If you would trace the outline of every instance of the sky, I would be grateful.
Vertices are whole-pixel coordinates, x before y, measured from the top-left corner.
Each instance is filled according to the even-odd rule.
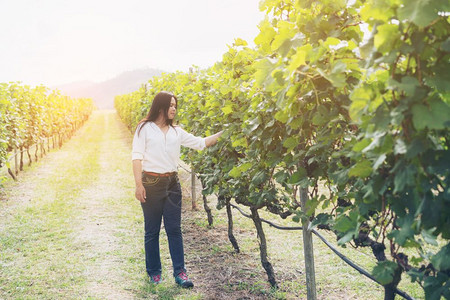
[[[258,33],[258,24],[264,17],[264,13],[259,11],[259,0],[13,0],[0,0],[0,82],[20,81],[25,84],[52,86],[84,80],[99,82],[112,78],[123,72],[144,68],[154,68],[169,72],[177,70],[187,71],[193,65],[206,68],[221,60],[222,56],[235,38],[241,38],[253,45],[253,40]]]

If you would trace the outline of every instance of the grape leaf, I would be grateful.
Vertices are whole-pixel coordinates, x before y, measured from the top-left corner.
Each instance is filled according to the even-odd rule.
[[[368,176],[372,173],[372,165],[370,161],[368,160],[364,160],[359,162],[351,168],[348,174],[351,178],[352,176],[364,178]]]
[[[398,13],[399,17],[403,20],[407,20],[414,23],[420,27],[424,27],[428,25],[438,17],[438,8],[436,4],[437,1],[423,0],[404,0],[403,7],[399,8]]]
[[[375,267],[373,269],[372,274],[378,282],[384,285],[388,284],[392,282],[394,273],[397,267],[397,264],[391,261],[379,261]]]

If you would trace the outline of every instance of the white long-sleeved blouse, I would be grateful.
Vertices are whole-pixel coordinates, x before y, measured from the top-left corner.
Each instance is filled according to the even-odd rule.
[[[170,126],[166,134],[153,122],[148,122],[143,125],[138,135],[138,130],[135,131],[132,147],[132,160],[143,160],[143,171],[159,173],[173,172],[177,171],[180,160],[180,151],[181,145],[187,147],[198,150],[202,150],[206,147],[205,138],[195,136],[187,132],[178,126],[174,127]]]

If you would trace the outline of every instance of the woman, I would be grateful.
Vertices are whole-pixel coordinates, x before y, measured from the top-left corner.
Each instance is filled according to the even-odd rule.
[[[214,145],[222,133],[220,132],[205,138],[197,137],[185,131],[173,123],[177,107],[177,99],[173,94],[166,92],[160,92],[154,97],[149,113],[138,125],[134,136],[132,154],[133,170],[136,186],[135,196],[140,202],[143,210],[145,225],[145,247],[146,269],[152,283],[157,284],[161,282],[161,265],[159,245],[159,236],[162,218],[164,218],[164,226],[168,239],[170,253],[173,265],[173,275],[177,284],[185,288],[193,287],[193,283],[188,279],[184,263],[184,254],[181,227],[181,208],[182,196],[177,171],[180,155],[180,145],[199,150]]]

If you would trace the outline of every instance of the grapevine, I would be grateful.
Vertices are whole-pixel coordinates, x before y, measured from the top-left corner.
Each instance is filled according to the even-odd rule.
[[[207,135],[225,129],[222,141],[212,148],[201,152],[185,151],[184,156],[198,174],[204,187],[204,195],[217,194],[219,207],[229,207],[230,199],[249,207],[260,241],[261,261],[273,286],[277,285],[265,248],[265,238],[258,213],[262,208],[283,218],[290,216],[295,220],[312,220],[312,225],[335,233],[339,245],[351,244],[356,247],[370,247],[378,263],[371,273],[385,287],[385,299],[393,299],[395,289],[405,273],[422,286],[427,300],[450,296],[450,216],[449,172],[450,78],[450,27],[448,18],[438,12],[450,10],[446,1],[434,1],[426,4],[422,1],[383,0],[355,1],[293,1],[265,0],[259,5],[268,15],[259,25],[260,32],[255,39],[256,47],[251,49],[244,40],[236,39],[222,59],[209,69],[165,74],[151,79],[146,86],[133,93],[117,97],[115,104],[120,116],[132,131],[149,108],[152,97],[160,90],[168,90],[180,97],[179,121],[189,131],[198,135]],[[300,191],[307,191],[310,199],[303,209],[299,200]],[[366,25],[371,33],[367,37],[360,25]]]
[[[53,148],[56,144],[56,136],[60,147],[63,140],[73,135],[76,129],[80,127],[87,119],[91,113],[94,107],[92,100],[84,98],[78,99],[74,99],[60,95],[58,91],[51,91],[47,88],[43,86],[32,87],[18,83],[0,83],[0,166],[7,165],[9,169],[9,159],[15,150],[20,152],[20,165],[19,170],[23,170],[23,157],[25,152],[28,156],[28,160],[30,164],[33,160],[38,161],[38,150],[40,149],[41,153],[45,153],[44,140],[53,140]],[[30,153],[30,148],[35,145],[35,149],[34,158]],[[10,171],[11,176],[17,175]],[[47,150],[50,146],[48,142]]]

